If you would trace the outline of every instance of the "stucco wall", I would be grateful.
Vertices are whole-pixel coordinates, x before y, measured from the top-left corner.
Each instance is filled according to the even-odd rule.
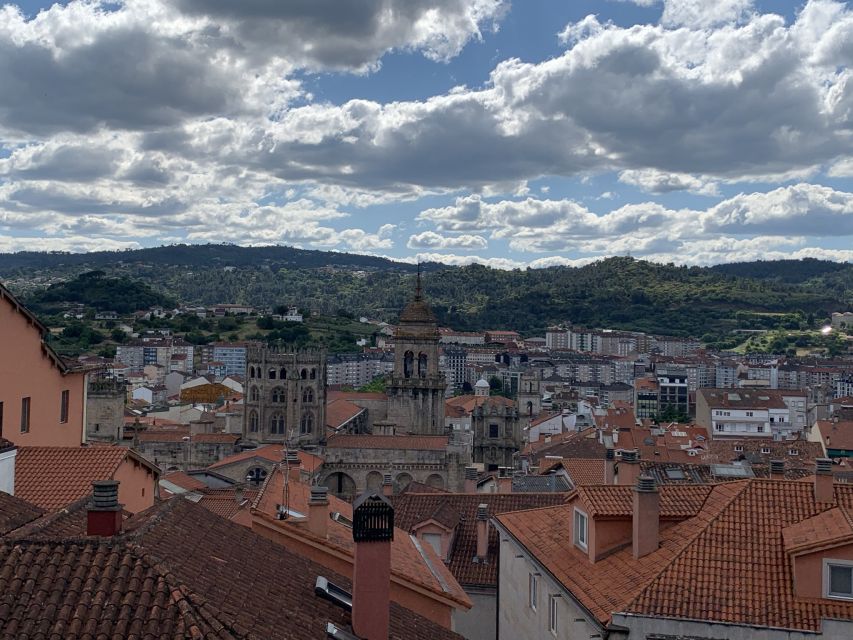
[[[15,459],[17,454],[17,449],[12,448],[8,450],[0,452],[0,492],[4,492],[14,496]]]
[[[824,559],[831,560],[842,560],[848,562],[853,561],[853,545],[847,545],[842,547],[838,547],[800,556],[795,559],[793,564],[795,589],[798,596],[819,598],[823,598],[823,563]]]
[[[8,301],[0,299],[0,400],[3,404],[3,437],[20,446],[77,446],[82,442],[84,423],[84,391],[85,375],[81,373],[62,375],[53,362],[43,351],[39,330],[28,322],[26,317],[12,308]],[[23,397],[30,397],[30,420],[28,433],[21,433],[21,410]],[[68,422],[60,423],[61,394],[63,390],[69,390]]]
[[[496,640],[496,620],[497,598],[495,592],[480,592],[465,590],[474,605],[468,612],[461,609],[455,610],[452,617],[454,631],[470,640]]]
[[[157,478],[148,468],[137,461],[127,457],[114,475],[114,479],[119,481],[119,500],[127,511],[134,513],[141,511],[153,505],[155,494]]]
[[[554,638],[569,640],[590,638],[601,630],[588,618],[588,613],[568,597],[559,585],[529,559],[529,554],[500,530],[500,541],[498,639],[503,640]],[[556,636],[549,629],[549,594],[564,593],[557,601],[558,621]],[[529,605],[529,577],[530,573],[541,573],[538,577],[538,605],[535,611]]]

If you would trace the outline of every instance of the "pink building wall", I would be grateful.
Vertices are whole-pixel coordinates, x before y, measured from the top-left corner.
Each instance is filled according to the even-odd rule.
[[[4,289],[0,288],[0,401],[2,405],[2,436],[19,446],[77,446],[81,444],[84,431],[85,391],[86,377],[84,373],[64,373],[42,345],[41,327],[33,321],[26,311],[14,308],[16,304]],[[30,398],[29,432],[21,433],[22,400],[25,396]],[[64,390],[69,392],[67,423],[60,422],[61,395]]]

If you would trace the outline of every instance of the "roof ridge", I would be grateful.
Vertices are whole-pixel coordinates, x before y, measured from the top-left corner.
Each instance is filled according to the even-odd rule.
[[[635,603],[646,589],[665,572],[685,553],[692,543],[714,523],[718,515],[730,507],[734,501],[742,495],[750,486],[750,480],[740,480],[714,484],[702,504],[703,508],[709,496],[717,489],[725,491],[734,488],[739,484],[743,485],[737,491],[733,491],[732,494],[720,508],[715,516],[711,518],[691,536],[684,541],[681,547],[660,569],[647,579],[628,602],[623,606],[623,611],[628,611]],[[698,517],[702,512],[702,508],[697,514],[684,522]]]

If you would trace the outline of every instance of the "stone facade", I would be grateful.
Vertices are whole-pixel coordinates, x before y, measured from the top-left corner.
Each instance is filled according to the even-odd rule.
[[[440,435],[445,433],[444,406],[447,383],[444,375],[439,368],[439,333],[436,318],[422,295],[419,274],[416,295],[403,311],[394,336],[395,348],[394,368],[386,387],[388,396],[388,420],[407,432],[422,435]]]
[[[123,436],[124,412],[126,401],[126,390],[124,384],[108,379],[96,379],[89,382],[86,405],[86,441],[109,442],[120,442]]]
[[[243,434],[246,440],[262,443],[282,443],[286,441],[291,446],[309,446],[321,444],[325,440],[326,374],[326,356],[322,351],[304,350],[293,350],[275,347],[250,348],[248,353],[244,403],[245,404]]]
[[[486,471],[492,471],[500,467],[515,467],[514,455],[519,451],[521,444],[521,431],[519,423],[519,410],[514,406],[487,400],[482,404],[476,407],[471,416],[473,435],[473,462],[483,464]]]

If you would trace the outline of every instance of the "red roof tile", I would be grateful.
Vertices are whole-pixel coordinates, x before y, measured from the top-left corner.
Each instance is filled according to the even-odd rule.
[[[284,456],[284,451],[282,445],[278,444],[271,444],[247,450],[222,459],[212,464],[207,468],[212,470],[232,464],[250,460],[257,458],[276,463],[280,462]],[[298,455],[303,468],[312,472],[318,468],[323,464],[323,458],[305,451],[299,451]]]
[[[51,510],[60,508],[91,492],[91,483],[95,480],[111,479],[126,458],[131,456],[149,466],[153,466],[128,448],[119,446],[93,446],[89,447],[19,447],[15,469],[15,490],[17,496],[42,508]]]
[[[0,537],[40,517],[44,512],[42,509],[18,497],[10,495],[4,492],[0,492]]]
[[[326,404],[326,427],[334,429],[339,428],[365,410],[365,409],[345,399],[337,399]]]

